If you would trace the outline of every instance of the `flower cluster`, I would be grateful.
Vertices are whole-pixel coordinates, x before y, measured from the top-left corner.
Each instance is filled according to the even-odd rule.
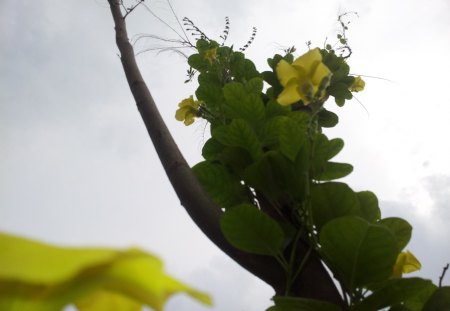
[[[217,54],[217,48],[212,48],[207,50],[206,50],[203,55],[204,60],[205,59],[211,64],[216,60]]]
[[[184,121],[185,126],[191,125],[194,121],[195,117],[199,117],[199,113],[200,101],[195,101],[191,95],[190,97],[183,100],[179,103],[179,107],[175,115],[176,120],[180,121]]]
[[[277,98],[278,103],[282,105],[289,105],[299,101],[300,100],[306,105],[315,100],[322,100],[325,94],[324,91],[328,85],[331,77],[331,72],[327,66],[322,61],[322,57],[319,49],[316,48],[297,58],[291,65],[286,60],[281,60],[276,67],[276,73],[281,84],[284,88]]]
[[[362,77],[359,76],[357,77],[356,77],[353,83],[350,87],[350,91],[353,92],[359,92],[363,90],[365,86],[365,81],[360,78]]]

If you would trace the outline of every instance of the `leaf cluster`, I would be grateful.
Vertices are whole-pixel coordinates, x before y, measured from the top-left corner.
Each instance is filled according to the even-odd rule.
[[[339,120],[337,115],[324,107],[323,102],[304,105],[300,102],[289,106],[280,106],[276,99],[283,89],[276,75],[277,64],[282,60],[293,63],[294,54],[278,55],[268,59],[269,71],[259,72],[251,60],[247,59],[243,53],[209,40],[199,39],[197,43],[197,53],[189,57],[188,64],[199,72],[196,96],[202,103],[200,113],[211,125],[211,136],[202,149],[204,160],[193,167],[193,171],[212,198],[224,211],[221,226],[224,235],[233,246],[246,252],[274,257],[286,272],[286,296],[275,297],[275,306],[268,310],[342,310],[337,306],[318,301],[289,297],[289,290],[311,253],[319,255],[341,285],[348,310],[377,310],[389,307],[393,310],[421,310],[441,299],[435,286],[429,281],[416,278],[393,278],[392,273],[397,258],[410,240],[412,229],[408,222],[400,218],[382,218],[377,197],[370,191],[354,191],[346,183],[335,181],[349,175],[353,169],[352,165],[333,161],[345,145],[341,138],[329,139],[323,129],[336,126]],[[332,49],[322,49],[321,53],[324,63],[333,74],[326,91],[327,97],[333,96],[339,107],[353,96],[349,90],[355,78],[349,75],[349,66],[343,57],[336,55]],[[310,251],[305,254],[298,252],[299,243],[308,244]],[[211,50],[215,51],[214,60],[207,57]]]

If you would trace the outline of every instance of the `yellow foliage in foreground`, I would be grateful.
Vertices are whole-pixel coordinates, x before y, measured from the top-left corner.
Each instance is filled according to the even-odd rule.
[[[58,247],[6,234],[0,232],[0,310],[17,311],[58,311],[70,304],[75,304],[80,311],[136,311],[141,310],[142,306],[148,306],[157,311],[161,310],[169,297],[178,292],[184,292],[203,303],[211,306],[211,300],[209,296],[191,288],[164,273],[162,262],[156,257],[139,249],[119,250],[103,248],[68,248]]]

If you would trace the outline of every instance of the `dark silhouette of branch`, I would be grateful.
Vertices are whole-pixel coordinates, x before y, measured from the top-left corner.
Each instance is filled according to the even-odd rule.
[[[179,150],[163,120],[137,66],[133,49],[128,37],[124,18],[121,9],[121,2],[117,0],[108,0],[115,26],[116,43],[120,53],[120,57],[127,81],[137,106],[160,160],[171,183],[182,205],[196,224],[210,240],[235,261],[249,271],[273,287],[277,295],[283,295],[286,288],[286,281],[285,272],[273,257],[254,255],[237,250],[228,243],[221,232],[219,222],[222,211],[211,199],[204,190],[196,178],[191,169]],[[290,295],[321,300],[343,305],[343,301],[330,276],[317,255],[312,254],[307,261],[304,268],[290,289]],[[309,246],[301,243],[297,250],[301,258],[308,252]]]
[[[442,287],[442,282],[446,273],[449,268],[450,264],[447,264],[443,269],[441,276],[439,278],[439,287]]]

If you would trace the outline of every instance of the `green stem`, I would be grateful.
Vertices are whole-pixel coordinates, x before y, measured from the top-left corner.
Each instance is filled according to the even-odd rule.
[[[296,256],[297,245],[304,231],[304,226],[302,226],[298,231],[293,242],[289,261],[289,268],[287,272],[286,270],[286,286],[285,295],[288,296],[292,285],[296,278],[296,275],[293,276],[292,271],[293,271],[295,262]]]
[[[293,276],[292,281],[296,281],[295,280],[298,276],[302,270],[306,263],[308,259],[312,252],[313,247],[311,246],[310,246],[307,252],[301,262],[299,266]]]
[[[277,261],[286,272],[286,274],[288,270],[289,272],[289,265],[284,256],[280,253],[274,256]]]

